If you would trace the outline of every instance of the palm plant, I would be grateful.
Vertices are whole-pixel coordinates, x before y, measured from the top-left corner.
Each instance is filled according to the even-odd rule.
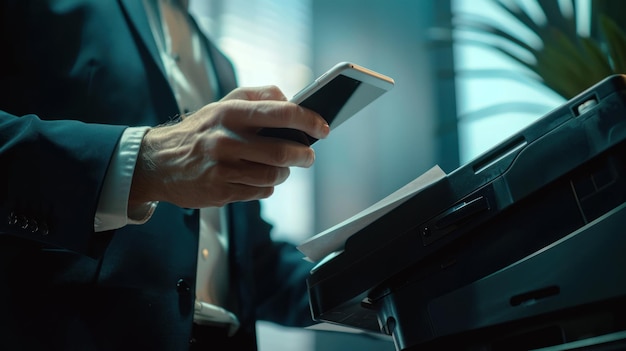
[[[453,18],[453,29],[461,33],[477,33],[481,39],[459,39],[476,44],[486,45],[512,59],[528,69],[525,74],[549,88],[564,98],[569,99],[607,76],[616,73],[626,73],[626,35],[619,26],[617,18],[623,19],[626,2],[619,0],[592,0],[591,23],[591,35],[583,36],[578,33],[576,22],[580,10],[576,2],[571,0],[567,7],[571,11],[564,11],[563,1],[555,0],[535,0],[535,7],[541,9],[544,15],[543,19],[539,19],[528,11],[528,6],[522,7],[518,1],[491,0],[496,6],[533,33],[540,40],[533,45],[513,33],[505,24],[498,23],[488,17],[473,13],[456,13]]]

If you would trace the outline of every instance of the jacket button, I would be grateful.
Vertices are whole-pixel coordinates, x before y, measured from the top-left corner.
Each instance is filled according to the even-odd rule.
[[[18,220],[17,215],[13,212],[11,212],[8,217],[8,224],[11,225],[16,225]]]
[[[45,235],[44,236],[49,234],[49,230],[46,224],[44,223],[40,223],[38,229],[41,235]]]
[[[39,231],[39,227],[37,221],[33,219],[28,224],[28,229],[33,233]]]
[[[27,217],[23,216],[19,216],[17,221],[17,225],[22,229],[27,229],[29,226],[29,220]]]
[[[190,291],[190,285],[182,278],[178,280],[176,285],[177,289],[177,292],[180,294],[188,294]]]

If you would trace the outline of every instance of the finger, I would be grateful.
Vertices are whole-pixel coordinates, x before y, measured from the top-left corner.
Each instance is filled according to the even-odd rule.
[[[267,100],[254,102],[241,100],[226,101],[223,105],[223,113],[228,115],[223,120],[224,125],[228,125],[235,128],[244,125],[255,128],[288,128],[300,130],[317,139],[322,139],[327,137],[330,131],[329,125],[320,115],[313,111],[299,106],[293,103]]]
[[[275,138],[253,137],[249,143],[241,143],[237,145],[238,149],[232,153],[238,155],[240,159],[254,163],[276,167],[302,167],[307,168],[313,165],[315,158],[315,151],[311,147],[292,141]]]
[[[283,183],[290,176],[290,169],[287,167],[282,167],[270,166],[266,164],[257,163],[245,160],[242,160],[230,166],[222,164],[217,172],[215,176],[221,179],[227,179],[228,183],[233,184],[249,185],[255,187],[272,187]]]
[[[255,133],[249,133],[246,135],[233,133],[227,128],[222,128],[203,135],[206,139],[202,143],[203,145],[196,148],[201,154],[208,155],[211,160],[219,160],[224,165],[232,164],[238,161],[246,161],[274,167],[311,167],[315,160],[315,153],[312,148],[301,143],[279,138],[270,138],[259,136]]]
[[[209,192],[205,193],[198,199],[198,203],[189,207],[196,207],[216,206],[220,207],[229,203],[235,202],[256,200],[268,198],[274,193],[274,187],[271,186],[267,187],[260,187],[243,184],[238,184],[232,183],[230,184],[226,184]],[[207,203],[206,199],[212,199]]]

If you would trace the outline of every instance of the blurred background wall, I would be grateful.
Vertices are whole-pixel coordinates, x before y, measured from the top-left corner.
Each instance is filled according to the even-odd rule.
[[[491,8],[489,0],[423,0],[415,1],[393,0],[191,0],[191,7],[202,28],[233,60],[239,74],[240,85],[250,86],[276,84],[289,97],[339,61],[351,61],[393,77],[397,83],[394,89],[333,131],[328,139],[314,145],[317,161],[312,169],[293,169],[289,180],[277,188],[274,196],[264,201],[264,215],[276,225],[274,235],[299,243],[365,209],[436,165],[449,173],[537,118],[560,102],[558,98],[504,78],[478,79],[470,74],[459,76],[454,71],[498,67],[510,69],[514,64],[488,50],[452,44],[450,28],[451,14],[460,9],[497,17],[502,15]],[[263,323],[259,327],[261,351],[396,350],[391,340],[357,334],[293,330]],[[521,103],[540,100],[540,107],[502,118],[479,118],[472,111],[508,99]]]
[[[451,50],[430,45],[431,33],[440,21],[450,20],[449,2],[443,1],[418,1],[341,0],[337,1],[313,1],[313,39],[312,43],[313,71],[321,72],[339,61],[352,61],[395,78],[396,86],[332,133],[331,137],[315,146],[317,157],[314,171],[315,207],[315,230],[321,231],[347,218],[391,193],[437,164],[448,170],[455,168],[458,163],[456,128],[444,128],[444,121],[456,118],[454,107],[455,93],[452,80],[442,78],[441,71],[452,71]]]

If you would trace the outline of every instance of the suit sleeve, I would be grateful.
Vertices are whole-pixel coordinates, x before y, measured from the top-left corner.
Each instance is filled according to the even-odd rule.
[[[293,243],[279,241],[275,241],[268,244],[264,249],[263,253],[258,256],[258,268],[263,267],[266,272],[263,281],[257,282],[260,301],[256,311],[259,319],[270,321],[281,325],[293,327],[306,327],[314,324],[311,313],[306,279],[314,265],[303,259],[303,255]],[[261,273],[256,276],[263,276]]]
[[[0,111],[0,163],[2,167],[0,174],[0,236],[11,236],[53,247],[66,249],[90,255],[94,239],[100,234],[94,234],[94,218],[100,191],[109,162],[125,126],[113,126],[66,120],[46,121],[34,115],[16,116]]]

